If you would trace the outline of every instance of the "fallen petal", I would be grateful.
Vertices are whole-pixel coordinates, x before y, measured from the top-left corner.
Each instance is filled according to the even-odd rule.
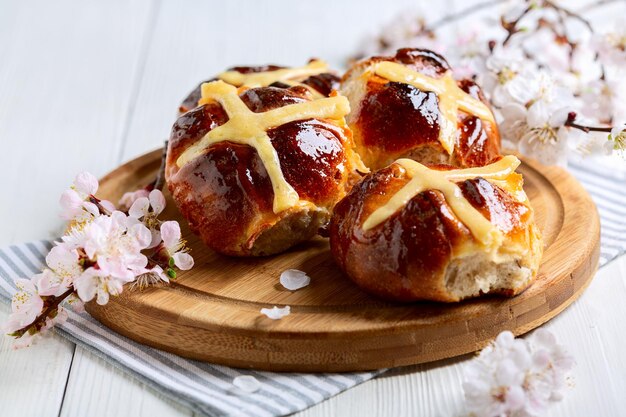
[[[281,308],[274,306],[272,309],[264,308],[261,309],[260,312],[269,318],[273,320],[277,320],[282,318],[290,314],[290,306],[286,306],[282,308]]]
[[[255,377],[248,375],[241,375],[243,376],[238,376],[233,379],[233,385],[243,391],[247,393],[253,393],[257,391],[261,388],[261,384]]]
[[[294,269],[289,269],[281,273],[280,278],[280,282],[282,286],[289,290],[294,291],[307,286],[310,284],[310,278],[305,272]]]

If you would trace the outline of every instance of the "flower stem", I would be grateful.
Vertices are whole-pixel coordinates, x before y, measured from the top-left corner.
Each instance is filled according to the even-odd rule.
[[[549,7],[558,12],[563,14],[568,17],[570,17],[579,21],[585,25],[589,29],[592,34],[594,31],[593,27],[589,21],[583,17],[578,13],[574,12],[556,4],[550,0],[544,0],[544,4]]]
[[[58,309],[59,304],[74,292],[74,288],[72,287],[58,297],[53,297],[52,302],[50,302],[42,312],[32,323],[28,325],[23,328],[11,333],[11,336],[18,338],[22,337],[25,333],[29,332],[33,328],[38,331],[43,325],[50,314]]]
[[[606,126],[602,127],[581,125],[581,124],[575,122],[577,116],[575,112],[570,112],[568,115],[564,125],[570,127],[580,130],[586,133],[593,132],[603,132],[610,133],[614,127],[611,126]]]
[[[101,204],[101,200],[96,197],[92,195],[89,196],[89,201],[97,206],[97,207],[102,215],[108,216],[112,213]]]
[[[515,34],[519,33],[520,29],[517,27],[521,19],[525,17],[532,9],[532,6],[528,6],[517,18],[512,21],[508,22],[504,20],[503,15],[501,18],[501,24],[503,28],[507,31],[507,35],[502,43],[503,46],[507,44]]]
[[[569,121],[565,123],[565,126],[571,127],[586,132],[584,133],[595,132],[604,132],[609,133],[611,132],[613,128],[611,126],[607,127],[589,126],[581,125],[574,122],[569,122]]]

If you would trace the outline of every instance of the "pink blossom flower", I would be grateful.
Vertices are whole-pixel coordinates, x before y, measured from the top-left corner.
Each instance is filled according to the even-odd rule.
[[[160,222],[157,217],[164,209],[166,205],[166,201],[165,198],[160,190],[154,190],[149,193],[148,197],[140,197],[133,203],[129,210],[129,219],[143,222],[150,230],[152,238],[150,243],[147,248],[151,248],[156,246],[161,242],[160,230],[159,232]]]
[[[464,371],[465,379],[463,385],[468,411],[474,415],[487,417],[498,416],[513,416],[526,417],[544,415],[551,402],[560,400],[567,378],[567,374],[573,365],[573,360],[562,347],[557,344],[554,336],[547,331],[539,329],[527,341],[523,339],[515,339],[512,333],[507,331],[500,333],[493,343],[481,351],[478,357],[468,363]]]
[[[74,278],[78,276],[83,272],[83,268],[79,263],[79,256],[77,250],[70,247],[62,243],[60,243],[53,247],[46,257],[46,261],[48,268],[43,270],[41,274],[36,275],[39,294],[45,296],[59,296],[70,288]]]
[[[60,199],[60,204],[63,210],[61,216],[67,220],[82,220],[99,215],[99,210],[95,204],[86,200],[96,193],[99,185],[95,176],[87,172],[81,172],[75,178],[71,188],[63,192]]]
[[[594,36],[592,40],[592,43],[598,53],[599,60],[607,66],[623,69],[626,64],[626,26],[624,21],[616,22],[616,23],[613,29]]]
[[[143,272],[147,262],[147,257],[140,252],[151,243],[151,235],[149,230],[141,223],[134,224],[128,228],[128,217],[120,211],[115,211],[109,216],[101,216],[97,218],[85,228],[82,245],[89,259],[98,264],[99,270],[103,275],[111,275],[117,279],[129,282],[133,280],[139,271]]]
[[[23,328],[32,323],[43,310],[44,304],[42,299],[39,295],[34,280],[23,279],[21,278],[14,280],[18,291],[13,295],[11,304],[12,312],[8,321],[3,328],[5,332],[10,333]]]
[[[99,269],[91,267],[84,271],[82,275],[74,280],[74,286],[80,299],[86,303],[96,297],[96,302],[101,305],[107,304],[109,300],[109,295],[118,295],[122,292],[124,283],[128,280],[123,280],[112,276]]]
[[[143,289],[147,287],[155,285],[162,282],[169,283],[170,281],[168,276],[161,266],[157,265],[150,269],[146,269],[146,271],[138,276],[132,284],[131,289],[137,288],[139,289]]]
[[[164,210],[166,203],[163,193],[159,190],[152,190],[147,197],[140,197],[134,201],[129,210],[129,216],[138,219],[143,218],[151,214],[156,217]]]
[[[124,210],[128,210],[132,206],[134,202],[140,198],[147,198],[149,195],[149,191],[144,188],[129,192],[124,193],[118,203],[119,207]]]
[[[178,222],[174,221],[166,221],[161,226],[161,236],[163,240],[163,244],[168,256],[173,259],[174,264],[181,270],[188,270],[192,268],[194,264],[194,260],[189,254],[184,251],[184,243],[181,239],[181,231]]]

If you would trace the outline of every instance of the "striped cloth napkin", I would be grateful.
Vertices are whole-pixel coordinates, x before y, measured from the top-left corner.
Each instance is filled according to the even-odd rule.
[[[168,397],[184,404],[199,414],[210,416],[282,416],[304,409],[376,376],[384,371],[355,373],[329,374],[272,373],[236,369],[189,360],[133,342],[101,325],[86,313],[78,314],[70,311],[68,320],[57,331],[65,337],[102,357]],[[600,266],[626,252],[626,178],[612,178],[587,164],[570,164],[570,170],[590,192],[600,212],[602,228]],[[39,241],[13,246],[0,250],[0,301],[9,303],[11,295],[16,291],[13,280],[19,277],[28,277],[40,271],[46,254],[52,245],[50,241]],[[259,380],[262,388],[251,394],[246,394],[233,385],[233,378],[241,375],[252,375]]]

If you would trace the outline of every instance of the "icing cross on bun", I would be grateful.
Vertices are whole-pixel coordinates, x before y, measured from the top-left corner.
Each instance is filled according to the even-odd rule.
[[[228,122],[214,128],[198,141],[186,149],[178,158],[176,162],[179,168],[200,155],[213,144],[227,140],[231,142],[244,144],[253,147],[258,153],[271,180],[274,194],[273,210],[276,214],[293,206],[300,200],[298,194],[285,179],[281,171],[279,158],[266,131],[272,128],[294,121],[312,118],[340,119],[349,112],[349,103],[345,97],[337,96],[314,101],[294,104],[258,113],[252,112],[239,97],[237,88],[222,81],[217,81],[203,84],[201,104],[217,101],[228,115]]]
[[[399,301],[427,300],[452,302],[489,293],[513,296],[529,286],[536,276],[543,248],[540,232],[535,223],[533,211],[522,187],[523,179],[515,170],[520,162],[515,156],[506,156],[487,166],[467,169],[455,169],[449,166],[425,166],[412,160],[402,159],[385,168],[367,175],[335,208],[329,231],[332,254],[340,267],[355,283],[368,292],[387,299]]]
[[[373,169],[379,169],[399,158],[409,158],[426,164],[447,164],[458,167],[483,166],[499,156],[500,139],[494,117],[478,85],[468,79],[457,81],[452,77],[451,68],[444,58],[432,51],[406,48],[398,50],[394,57],[374,57],[355,63],[342,78],[341,92],[350,99],[352,111],[347,120],[353,132],[357,148],[367,166]]]
[[[340,78],[332,72],[325,61],[317,59],[311,59],[308,64],[300,67],[293,67],[289,68],[273,65],[268,65],[252,67],[246,66],[234,67],[205,82],[221,80],[236,87],[244,86],[252,88],[270,86],[282,88],[297,86],[305,87],[311,94],[313,98],[328,97],[332,91],[338,90]],[[183,113],[197,107],[201,94],[202,82],[188,95],[180,105],[179,112]]]
[[[307,89],[300,86],[287,88],[267,87],[252,88],[232,86],[221,80],[202,84],[200,106],[182,115],[174,125],[169,144],[166,165],[166,178],[169,189],[182,214],[188,221],[192,230],[198,234],[208,246],[220,253],[238,256],[257,256],[278,253],[301,241],[309,239],[328,223],[332,208],[359,177],[357,169],[365,170],[353,147],[350,132],[343,117],[350,111],[346,97],[336,96],[312,100]]]

